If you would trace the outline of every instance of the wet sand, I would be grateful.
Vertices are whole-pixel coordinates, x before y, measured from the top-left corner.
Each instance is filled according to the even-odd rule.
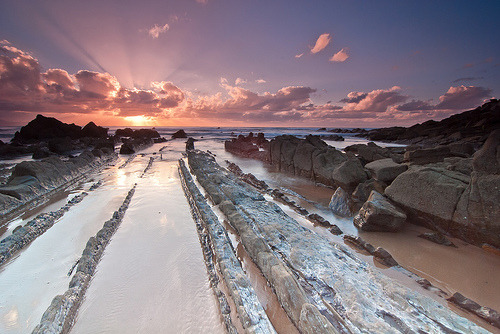
[[[138,184],[134,197],[120,227],[108,246],[101,261],[81,307],[72,333],[93,333],[97,332],[118,333],[136,333],[141,332],[160,333],[224,333],[215,297],[209,285],[202,253],[187,201],[182,191],[177,170],[177,160],[161,161],[156,160],[152,168]]]

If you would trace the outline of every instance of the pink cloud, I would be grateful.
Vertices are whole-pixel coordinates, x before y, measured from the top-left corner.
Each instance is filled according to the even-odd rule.
[[[169,30],[170,27],[168,23],[167,23],[163,25],[158,25],[156,24],[148,30],[148,34],[153,38],[158,38],[160,34],[164,33]]]
[[[302,53],[295,55],[295,59],[296,57],[297,59],[302,57],[304,54],[305,53]]]
[[[120,89],[120,85],[116,77],[113,76],[108,73],[102,73],[84,70],[81,70],[74,75],[78,84],[80,93],[87,95],[89,97],[98,98],[115,96]]]
[[[329,60],[333,62],[342,62],[346,61],[349,57],[349,56],[348,52],[347,54],[348,48],[342,48],[339,52],[335,53]]]
[[[382,89],[374,90],[368,93],[356,92],[352,92],[348,94],[348,98],[340,101],[348,103],[343,109],[347,111],[357,111],[371,113],[377,113],[384,112],[391,106],[404,102],[408,99],[408,96],[401,94],[401,89],[398,85],[386,90]]]
[[[331,40],[330,34],[326,33],[324,33],[319,36],[314,46],[314,47],[311,48],[311,53],[315,54],[321,51],[327,47]]]

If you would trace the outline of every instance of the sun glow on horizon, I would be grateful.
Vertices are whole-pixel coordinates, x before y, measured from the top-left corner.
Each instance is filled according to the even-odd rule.
[[[139,116],[129,116],[124,118],[126,121],[132,123],[129,125],[136,126],[147,126],[156,125],[156,122],[153,117],[143,116],[145,115],[141,115]]]

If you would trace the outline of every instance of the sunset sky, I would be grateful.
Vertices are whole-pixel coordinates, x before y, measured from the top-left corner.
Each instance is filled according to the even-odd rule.
[[[104,1],[2,0],[0,7],[0,125],[21,125],[41,114],[82,125],[92,120],[100,125],[197,126],[280,126],[371,127],[412,124],[430,119],[440,119],[482,104],[486,99],[500,96],[500,28],[498,24],[500,1],[312,1],[206,0]]]

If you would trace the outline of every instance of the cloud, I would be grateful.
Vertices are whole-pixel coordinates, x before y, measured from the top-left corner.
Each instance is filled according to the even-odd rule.
[[[397,106],[395,109],[399,111],[443,111],[452,112],[464,110],[474,107],[483,103],[486,98],[491,97],[492,91],[484,87],[466,86],[461,85],[456,87],[450,87],[447,92],[439,97],[439,102],[434,105],[429,101],[413,100],[410,102]]]
[[[167,23],[163,25],[158,25],[156,24],[151,28],[148,30],[148,34],[153,38],[158,38],[160,34],[164,33],[169,30],[170,27],[168,23]]]
[[[464,64],[462,68],[465,69],[474,67],[474,63],[466,63],[468,64]]]
[[[465,82],[475,81],[484,79],[484,77],[462,77],[464,78],[459,78],[455,80],[452,81],[452,83],[456,83]]]
[[[450,87],[448,91],[443,95],[439,97],[439,103],[437,104],[436,109],[443,110],[443,109],[456,110],[461,110],[473,107],[478,105],[482,103],[485,98],[491,97],[492,91],[489,89],[483,87],[467,86],[462,85],[455,87]]]
[[[116,77],[113,76],[108,73],[103,73],[81,70],[75,74],[75,78],[78,84],[80,93],[87,95],[88,97],[97,98],[103,98],[116,96],[116,94],[120,88],[120,85]]]
[[[196,0],[196,2],[204,5],[208,3],[208,0]]]
[[[71,74],[61,69],[52,69],[42,72],[38,60],[28,53],[16,48],[5,41],[0,41],[0,119],[16,119],[16,114],[25,115],[43,113],[71,120],[78,115],[92,121],[98,115],[108,115],[113,122],[136,116],[158,119],[170,118],[204,122],[239,122],[243,124],[251,124],[275,122],[282,124],[289,122],[300,124],[323,124],[325,120],[334,120],[356,126],[363,124],[372,124],[376,126],[414,122],[445,117],[457,112],[479,105],[492,93],[491,89],[472,86],[452,86],[434,102],[430,100],[411,99],[398,85],[385,89],[375,89],[367,92],[353,91],[339,101],[343,105],[334,105],[330,101],[324,104],[315,104],[311,98],[317,89],[305,86],[286,86],[271,92],[258,93],[237,85],[244,81],[239,77],[232,87],[224,76],[220,78],[220,86],[224,91],[211,95],[201,95],[186,91],[171,82],[164,81],[151,83],[150,89],[125,88],[112,74],[83,70]],[[265,79],[256,79],[256,83],[265,83]]]
[[[305,53],[302,53],[295,55],[295,59],[296,57],[297,59],[302,57],[304,54]]]
[[[235,81],[235,85],[237,85],[242,84],[247,82],[247,80],[243,79],[238,77]]]
[[[342,48],[339,52],[335,53],[329,60],[335,62],[342,62],[346,61],[349,57],[349,56],[348,52],[347,54],[348,48]]]
[[[315,54],[321,51],[327,47],[331,40],[330,34],[326,33],[324,33],[319,36],[313,48],[311,48],[311,53]]]
[[[401,88],[398,86],[394,86],[389,89],[382,89],[374,90],[368,93],[354,92],[349,93],[347,99],[343,99],[340,101],[348,104],[343,109],[347,111],[356,111],[370,113],[377,113],[386,112],[389,107],[404,102],[408,99],[408,96],[401,94]]]

